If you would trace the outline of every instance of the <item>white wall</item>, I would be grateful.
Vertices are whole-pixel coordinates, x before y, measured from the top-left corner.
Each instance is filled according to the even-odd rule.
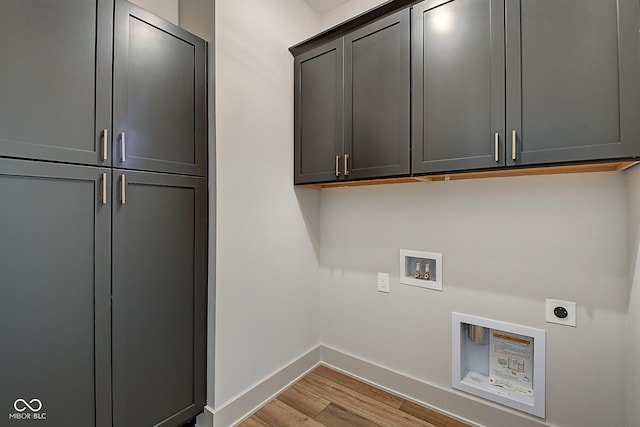
[[[627,202],[626,181],[624,173],[599,173],[397,185],[323,190],[321,199],[320,240],[322,344],[433,385],[450,389],[451,377],[451,310],[547,330],[547,422],[563,427],[616,426],[624,425],[624,401],[627,294]],[[399,248],[439,252],[443,253],[444,292],[399,285]],[[578,305],[578,328],[544,323],[545,298],[575,301]],[[391,293],[376,292],[376,272],[391,273]],[[448,408],[455,413],[465,413],[464,408]],[[491,427],[513,427],[495,422]]]
[[[512,178],[322,190],[294,189],[292,183],[293,94],[292,59],[286,48],[383,1],[354,0],[319,18],[300,0],[216,0],[217,169],[218,207],[216,335],[215,377],[215,408],[220,408],[320,342],[328,346],[444,389],[450,389],[450,312],[454,310],[547,329],[547,422],[561,427],[623,425],[625,416],[625,382],[627,386],[627,427],[638,426],[638,377],[625,371],[625,341],[639,338],[640,296],[638,278],[633,280],[627,337],[628,268],[627,219],[632,230],[640,229],[640,214],[627,206],[627,177],[621,173]],[[441,293],[398,285],[398,248],[420,249],[444,253],[444,289]],[[544,298],[565,299],[579,303],[577,329],[544,323]],[[378,270],[392,273],[391,294],[376,293],[375,281]],[[640,170],[629,173],[629,195],[640,204]],[[630,360],[639,360],[640,349],[632,342]],[[636,256],[640,230],[629,243]]]
[[[502,179],[323,190],[321,202],[321,311],[323,344],[433,385],[449,389],[451,367],[450,312],[454,310],[547,329],[547,421],[562,427],[624,425],[624,378],[627,378],[627,427],[640,425],[640,377],[625,371],[625,362],[640,360],[640,259],[629,306],[630,358],[624,352],[627,314],[626,231],[627,206],[626,183],[622,174],[585,174],[577,175]],[[398,285],[398,248],[444,252],[445,291],[441,293]],[[547,297],[578,302],[578,325],[576,329],[544,323],[544,301]],[[328,28],[384,2],[376,0],[353,0],[320,17],[323,28]],[[376,292],[376,272],[385,271],[392,273],[392,293],[386,295]],[[640,208],[630,215],[635,238],[631,244],[637,254],[640,237]],[[636,202],[630,205],[640,205],[640,169],[630,175]]]
[[[640,426],[640,371],[637,366],[640,359],[640,167],[637,166],[628,171],[629,202],[629,282],[630,280],[628,315],[628,325],[629,329],[626,380],[626,427]]]
[[[320,17],[322,29],[326,29],[332,27],[373,8],[381,4],[386,2],[386,0],[352,0],[346,3],[345,3],[330,11]]]
[[[216,89],[218,238],[217,242],[215,394],[215,407],[219,408],[279,369],[319,344],[319,298],[317,248],[319,191],[294,188],[292,172],[293,156],[293,59],[287,48],[319,31],[318,17],[301,0],[216,0]]]
[[[179,0],[129,0],[133,3],[177,25],[179,22]]]
[[[179,23],[181,27],[209,42],[209,55],[214,55],[213,45],[215,29],[214,12],[214,0],[179,0]],[[214,77],[212,73],[209,83],[215,83]]]

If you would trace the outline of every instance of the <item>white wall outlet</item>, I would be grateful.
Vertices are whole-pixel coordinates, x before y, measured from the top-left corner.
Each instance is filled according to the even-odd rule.
[[[559,324],[569,326],[576,327],[576,312],[577,310],[575,302],[570,302],[552,299],[546,299],[546,322]]]
[[[388,273],[384,273],[378,272],[378,291],[381,292],[389,293],[389,285],[390,277]]]

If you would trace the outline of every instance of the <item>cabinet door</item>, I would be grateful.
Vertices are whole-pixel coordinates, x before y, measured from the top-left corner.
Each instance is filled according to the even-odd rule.
[[[122,170],[114,170],[113,243],[113,301],[112,305],[113,325],[113,426],[178,426],[203,411],[205,391],[205,312],[206,266],[206,178],[200,178]]]
[[[204,41],[180,28],[124,0],[116,0],[114,47],[114,152],[114,166],[122,168],[205,176],[206,171],[206,45]]]
[[[1,374],[0,403],[8,426],[26,420],[42,420],[44,425],[55,427],[82,426],[111,427],[110,350],[110,232],[111,210],[103,196],[107,194],[110,178],[108,169],[103,169],[0,158],[0,280],[0,370]]]
[[[638,37],[638,0],[573,0],[551,1],[527,0],[507,0],[507,130],[509,134],[509,149],[508,164],[537,164],[558,162],[620,158],[640,155],[640,69]],[[511,154],[511,137],[515,130],[516,152]]]
[[[347,35],[344,40],[345,58],[344,62],[345,106],[345,155],[350,156],[342,163],[345,167],[343,173],[349,178],[371,178],[409,174],[410,138],[410,24],[409,9],[405,9]]]
[[[62,0],[54,1],[26,0],[2,0],[0,17],[0,155],[24,158],[52,160],[95,165],[110,165],[110,159],[104,160],[103,156],[111,122],[111,53],[113,0]]]
[[[296,57],[294,62],[295,84],[295,168],[294,179],[296,184],[333,181],[342,176],[343,134],[343,41],[340,39]]]
[[[505,124],[504,89],[505,82],[504,61],[504,6],[502,1],[490,0],[428,0],[413,7],[413,41],[412,54],[413,108],[412,173],[455,171],[488,168],[504,165],[504,128]]]

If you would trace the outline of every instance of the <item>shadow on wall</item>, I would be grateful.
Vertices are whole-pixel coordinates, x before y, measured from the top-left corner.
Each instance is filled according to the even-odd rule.
[[[629,285],[628,295],[630,303],[634,291],[634,287],[640,287],[640,206],[640,165],[625,172],[627,174],[628,190],[628,232],[629,270],[628,274],[629,280]],[[635,289],[636,292],[640,292],[640,289]]]
[[[626,426],[630,427],[640,425],[640,409],[637,404],[640,393],[640,376],[635,365],[640,355],[640,344],[638,344],[640,336],[640,167],[636,166],[626,172],[628,188],[628,259],[629,265],[628,278],[628,332],[626,402]]]
[[[629,304],[633,298],[634,292],[640,293],[640,253],[639,249],[640,245],[640,224],[636,219],[636,223],[634,229],[630,229],[630,233],[629,237],[630,241],[629,256],[629,279],[628,302]]]
[[[628,180],[628,236],[629,268],[628,275],[629,279],[628,300],[628,316],[629,334],[627,339],[628,347],[627,351],[628,355],[627,368],[628,374],[626,388],[626,425],[630,427],[637,425],[640,421],[640,410],[637,405],[637,400],[640,395],[639,377],[635,362],[640,354],[640,347],[637,342],[640,335],[639,321],[640,317],[640,168],[636,166],[626,172]]]
[[[320,230],[320,204],[321,190],[301,187],[294,187],[295,194],[304,220],[308,235],[313,247],[316,259],[319,260]]]

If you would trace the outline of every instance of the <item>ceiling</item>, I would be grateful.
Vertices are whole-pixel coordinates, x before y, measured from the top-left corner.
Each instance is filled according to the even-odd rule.
[[[308,4],[315,12],[321,15],[325,14],[330,11],[343,4],[348,2],[350,0],[304,0],[304,2]]]

